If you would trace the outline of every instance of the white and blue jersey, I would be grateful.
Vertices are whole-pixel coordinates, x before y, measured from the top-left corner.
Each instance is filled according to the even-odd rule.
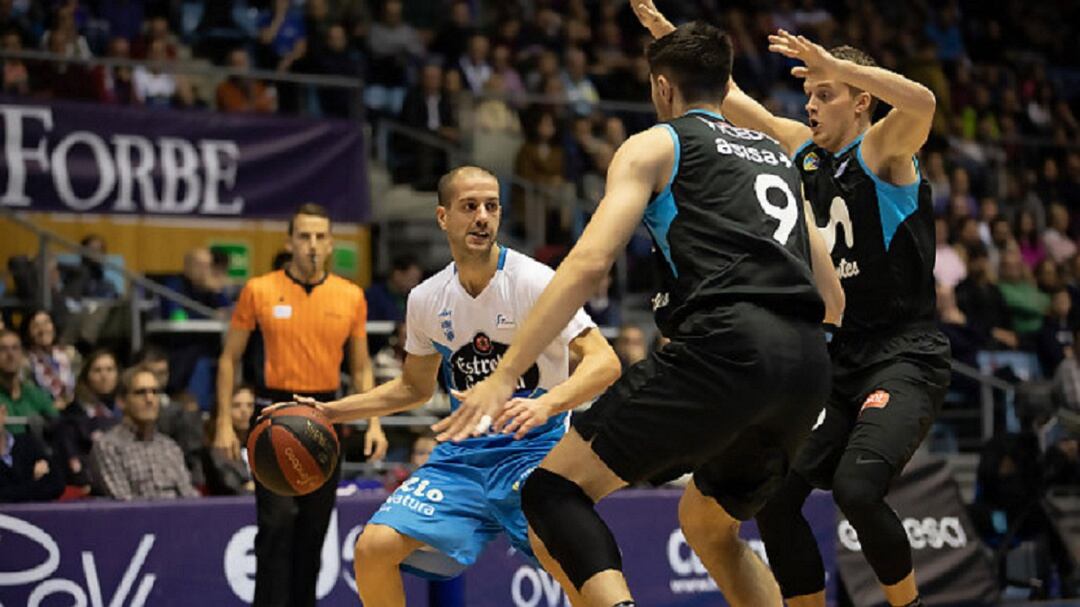
[[[566,432],[568,413],[556,415],[520,440],[494,432],[457,443],[442,443],[435,448],[428,461],[388,498],[369,523],[386,525],[429,546],[407,559],[402,568],[430,577],[451,577],[475,561],[486,544],[504,530],[515,547],[530,556],[526,521],[519,507],[521,483]],[[519,328],[554,274],[552,269],[520,253],[500,247],[498,269],[484,290],[474,298],[462,286],[453,263],[412,290],[407,301],[405,352],[415,356],[441,355],[443,380],[450,389],[465,391],[484,379],[495,369]],[[595,325],[581,309],[518,382],[515,397],[537,397],[569,378],[569,342]],[[451,398],[452,410],[460,403]]]

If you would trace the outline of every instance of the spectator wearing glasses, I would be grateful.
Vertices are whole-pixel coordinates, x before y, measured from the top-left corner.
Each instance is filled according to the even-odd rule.
[[[138,366],[126,370],[121,377],[117,401],[124,414],[121,423],[103,434],[95,441],[90,456],[96,490],[103,495],[121,500],[148,499],[162,499],[198,496],[184,461],[184,454],[176,442],[157,431],[162,389],[155,374],[149,368]]]

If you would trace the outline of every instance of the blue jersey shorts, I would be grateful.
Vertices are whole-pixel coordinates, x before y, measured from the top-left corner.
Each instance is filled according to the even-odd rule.
[[[556,432],[546,432],[539,436],[518,441],[481,439],[482,443],[472,447],[469,440],[460,444],[442,443],[433,451],[428,462],[416,470],[383,504],[368,523],[389,526],[404,535],[424,542],[427,546],[410,555],[402,565],[402,569],[431,579],[447,579],[455,576],[475,562],[485,547],[501,531],[506,533],[512,545],[534,561],[527,535],[527,522],[521,510],[520,491],[525,480],[562,436],[561,428]]]

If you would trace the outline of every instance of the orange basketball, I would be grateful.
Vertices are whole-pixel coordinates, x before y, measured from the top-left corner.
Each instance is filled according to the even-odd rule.
[[[314,491],[325,483],[335,468],[339,454],[339,442],[336,432],[325,416],[312,406],[293,405],[274,410],[270,415],[262,417],[249,434],[247,445],[249,465],[256,479],[274,493],[287,496],[303,495]]]

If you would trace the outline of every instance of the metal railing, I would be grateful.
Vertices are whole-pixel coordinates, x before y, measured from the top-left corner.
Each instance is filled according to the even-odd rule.
[[[142,326],[139,307],[140,299],[136,286],[204,316],[211,317],[216,313],[213,309],[180,293],[151,280],[112,261],[105,255],[67,239],[54,232],[36,225],[10,208],[0,206],[0,217],[16,225],[35,234],[38,238],[37,256],[35,260],[38,282],[38,301],[44,309],[51,309],[52,292],[49,279],[50,265],[50,247],[55,246],[78,254],[122,275],[128,283],[128,299],[131,315],[131,351],[135,352],[142,347]]]

